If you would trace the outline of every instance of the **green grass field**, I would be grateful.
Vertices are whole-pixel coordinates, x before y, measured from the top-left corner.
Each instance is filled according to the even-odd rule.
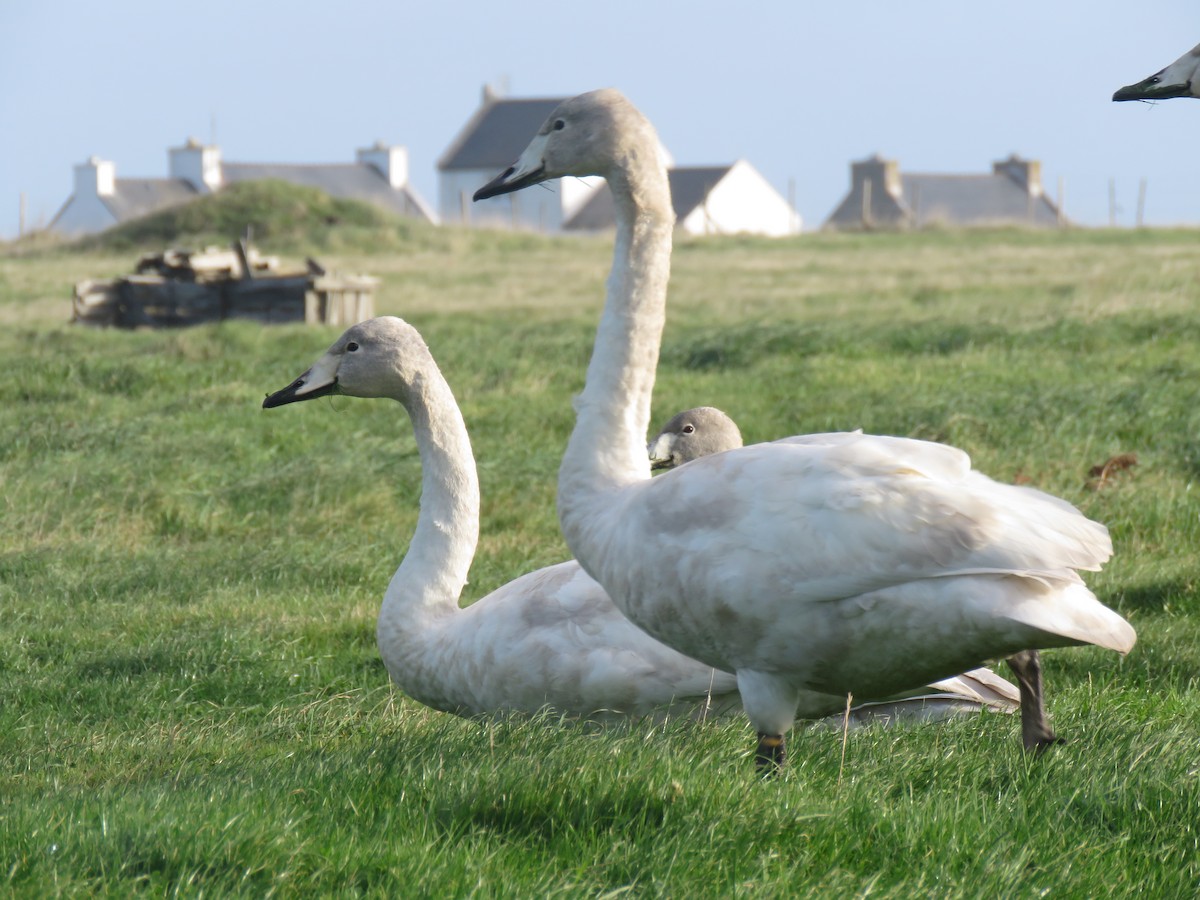
[[[137,252],[107,248],[0,250],[0,479],[0,892],[18,896],[554,896],[1193,897],[1200,891],[1200,412],[1200,232],[1024,231],[683,240],[676,249],[670,307],[654,406],[656,424],[685,406],[716,404],[737,417],[748,440],[851,427],[948,441],[970,452],[978,467],[1001,480],[1021,480],[1065,497],[1111,528],[1117,555],[1089,584],[1138,628],[1140,643],[1126,659],[1088,647],[1046,653],[1049,712],[1067,744],[1034,761],[1020,753],[1016,718],[990,715],[933,726],[851,733],[842,761],[841,734],[809,728],[793,733],[790,769],[773,782],[756,778],[746,722],[647,724],[604,731],[553,721],[466,721],[426,710],[391,688],[374,645],[374,614],[416,522],[420,470],[408,422],[397,404],[340,398],[263,412],[261,397],[294,379],[337,335],[334,330],[239,323],[174,332],[92,331],[67,324],[72,281],[129,271]],[[383,278],[376,311],[405,316],[423,332],[465,411],[481,473],[484,522],[468,602],[526,571],[567,557],[554,514],[554,485],[602,298],[611,241],[415,229],[380,241],[319,239],[322,263]],[[1139,464],[1098,482],[1088,471],[1120,453],[1136,453]]]

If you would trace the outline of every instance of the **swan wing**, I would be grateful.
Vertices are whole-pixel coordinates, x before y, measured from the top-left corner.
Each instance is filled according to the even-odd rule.
[[[1097,570],[1112,553],[1111,542],[1104,526],[1087,519],[1068,503],[1031,488],[998,483],[971,469],[967,455],[953,448],[921,441],[840,433],[755,445],[701,459],[623,493],[626,502],[615,510],[630,527],[625,531],[639,542],[653,535],[668,558],[673,548],[699,567],[704,577],[720,579],[722,570],[752,572],[749,557],[764,555],[787,560],[785,570],[795,593],[811,602],[841,599],[914,580],[975,573],[1003,573],[1077,582],[1076,569]]]

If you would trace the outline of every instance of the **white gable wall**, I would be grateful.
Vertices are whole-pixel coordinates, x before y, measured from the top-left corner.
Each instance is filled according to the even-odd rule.
[[[561,222],[570,220],[602,186],[606,185],[606,180],[598,176],[590,176],[585,178],[571,177],[558,179],[548,183],[550,189],[558,192],[561,196],[561,204],[562,214],[559,226],[561,230]]]
[[[698,235],[748,233],[776,237],[799,233],[802,224],[800,216],[757,170],[744,160],[739,160],[709,193],[707,200],[679,222],[676,227],[689,234]]]
[[[74,167],[74,192],[51,223],[49,229],[63,234],[74,235],[99,231],[116,224],[116,218],[104,202],[103,197],[113,195],[115,188],[115,167],[112,162],[92,157],[86,162]]]

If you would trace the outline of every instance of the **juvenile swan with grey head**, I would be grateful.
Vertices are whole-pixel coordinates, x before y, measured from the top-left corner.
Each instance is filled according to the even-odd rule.
[[[1057,741],[1044,714],[1038,648],[1091,643],[1125,653],[1136,642],[1132,626],[1094,598],[1077,571],[1099,569],[1112,553],[1107,530],[1064,501],[1029,488],[1000,484],[971,469],[968,455],[950,446],[910,439],[841,433],[805,436],[723,452],[652,478],[644,442],[665,311],[674,218],[664,162],[651,124],[621,93],[607,88],[571,98],[554,111],[513,165],[475,193],[478,200],[562,176],[600,175],[607,180],[618,217],[614,260],[584,389],[576,402],[576,422],[559,473],[558,507],[563,534],[577,560],[634,623],[686,655],[736,675],[745,711],[759,734],[756,761],[768,772],[784,761],[784,736],[798,716],[848,694],[863,699],[908,689],[996,658],[1009,657],[1021,689],[1023,744],[1032,751]]]

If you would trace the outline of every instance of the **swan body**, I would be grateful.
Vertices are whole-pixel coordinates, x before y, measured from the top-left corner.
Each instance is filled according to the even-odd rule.
[[[617,610],[601,587],[572,560],[518,577],[467,608],[458,606],[478,538],[479,490],[468,434],[453,395],[418,331],[400,319],[384,317],[350,327],[306,373],[264,401],[266,409],[334,393],[398,399],[410,416],[423,465],[421,508],[415,535],[386,592],[377,625],[378,646],[391,678],[410,696],[435,709],[465,715],[551,710],[566,715],[603,719],[627,715],[717,715],[740,709],[735,676],[691,659],[652,639]],[[863,712],[860,717],[935,718],[964,709],[1013,707],[1012,685],[985,669],[935,685],[942,695],[901,701]],[[704,453],[734,445],[728,431],[705,430]],[[683,442],[675,453],[678,465],[688,461],[701,447]]]
[[[971,469],[968,455],[952,447],[916,440],[851,433],[803,436],[734,450],[697,460],[651,480],[644,444],[665,309],[673,220],[666,174],[652,125],[617,91],[608,89],[573,97],[554,111],[513,166],[476,192],[477,200],[565,175],[601,175],[610,183],[618,218],[612,273],[583,392],[576,400],[576,422],[559,473],[559,516],[566,542],[579,562],[632,621],[666,644],[719,669],[736,672],[745,710],[759,733],[758,763],[768,769],[783,761],[783,736],[796,718],[849,693],[861,699],[910,688],[1007,655],[1021,685],[1023,741],[1032,750],[1057,740],[1045,721],[1036,648],[1092,643],[1126,653],[1136,640],[1132,627],[1088,592],[1077,570],[1097,570],[1112,554],[1107,530],[1063,501],[1032,489],[1000,484]]]
[[[1112,99],[1116,101],[1150,100],[1186,97],[1200,98],[1200,45],[1197,45],[1167,67],[1139,82],[1121,88],[1115,92]]]

